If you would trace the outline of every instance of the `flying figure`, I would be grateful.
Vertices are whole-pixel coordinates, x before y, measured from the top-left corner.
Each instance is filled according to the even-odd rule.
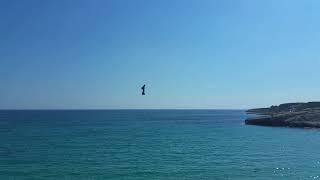
[[[141,87],[142,91],[142,95],[145,95],[145,84]]]

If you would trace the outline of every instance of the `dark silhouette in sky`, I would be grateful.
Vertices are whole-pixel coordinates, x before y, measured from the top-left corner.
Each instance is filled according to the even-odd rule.
[[[145,95],[145,84],[141,87],[142,91],[142,95]]]

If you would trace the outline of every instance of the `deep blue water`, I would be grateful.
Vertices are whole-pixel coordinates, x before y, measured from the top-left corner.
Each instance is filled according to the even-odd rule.
[[[238,110],[114,110],[98,111],[92,110],[90,111],[0,111],[0,179],[317,179],[320,175],[320,131],[315,129],[275,128],[244,125],[243,121],[247,116],[244,111]]]

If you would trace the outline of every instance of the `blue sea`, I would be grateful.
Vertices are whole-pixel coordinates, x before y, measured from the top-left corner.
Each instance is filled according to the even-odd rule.
[[[244,120],[249,116],[242,110],[80,110],[62,110],[0,111],[0,179],[50,179],[54,180],[69,179],[81,180],[94,179],[144,179],[148,180],[153,179],[259,179],[320,179],[320,130],[314,129],[280,128],[252,126],[245,125]]]

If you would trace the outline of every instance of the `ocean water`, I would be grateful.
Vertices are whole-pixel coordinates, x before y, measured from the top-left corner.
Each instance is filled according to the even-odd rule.
[[[124,179],[255,179],[320,179],[320,131],[316,129],[276,128],[243,125],[244,119],[249,116],[243,111],[239,110],[101,110],[91,110],[89,111],[0,111],[0,179]]]

